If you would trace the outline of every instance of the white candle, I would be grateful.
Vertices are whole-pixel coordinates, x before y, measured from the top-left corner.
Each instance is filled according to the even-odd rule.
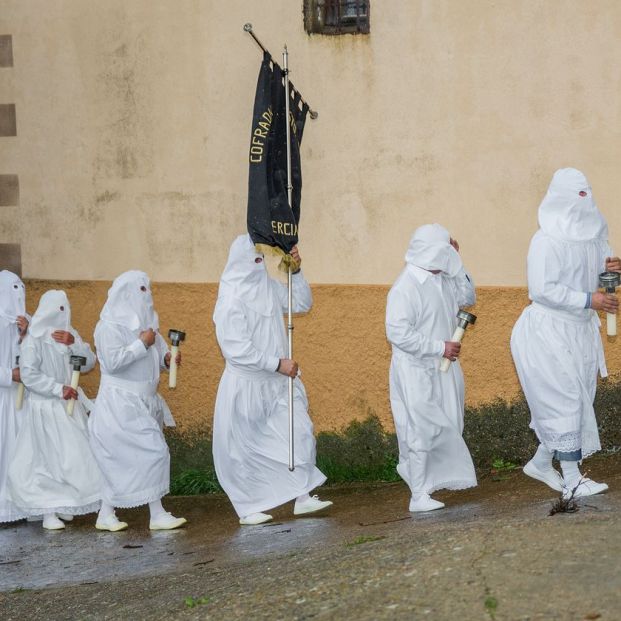
[[[72,389],[78,389],[80,374],[80,370],[76,370],[74,369],[72,373],[71,384]],[[67,413],[72,416],[75,404],[75,399],[70,399],[67,406]]]
[[[21,410],[23,406],[25,387],[24,385],[21,381],[18,385],[17,390],[15,404],[16,410]]]
[[[16,410],[21,410],[23,406],[25,387],[21,380],[18,384],[16,395],[15,404]],[[20,356],[18,355],[16,358],[16,367],[19,367]]]
[[[465,328],[458,326],[455,330],[452,337],[451,342],[461,342],[465,333]],[[440,369],[443,372],[447,372],[452,361],[448,358],[444,357],[441,362]]]
[[[176,329],[169,329],[168,335],[171,340],[171,351],[169,367],[169,388],[173,389],[176,388],[177,380],[177,359],[180,343],[185,340],[185,333]]]
[[[607,336],[617,336],[617,318],[616,314],[611,313],[607,313]]]
[[[602,288],[604,288],[607,294],[615,294],[616,288],[620,285],[621,279],[621,275],[616,272],[605,272],[599,275],[599,283]],[[607,313],[607,336],[616,336],[617,332],[616,319],[616,314]]]
[[[176,388],[177,376],[177,364],[176,360],[179,349],[178,345],[172,345],[171,350],[171,355],[169,369],[169,388]]]

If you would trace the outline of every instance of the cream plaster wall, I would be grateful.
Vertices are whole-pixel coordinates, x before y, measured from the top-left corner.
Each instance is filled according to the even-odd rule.
[[[0,103],[16,103],[18,136],[0,142],[0,172],[20,174],[21,206],[0,208],[0,242],[21,243],[24,277],[50,279],[109,279],[127,268],[145,268],[155,281],[217,282],[232,237],[244,230],[248,148],[252,103],[261,54],[241,26],[248,21],[276,55],[286,40],[291,54],[292,79],[321,115],[308,123],[303,146],[304,187],[301,241],[308,279],[320,283],[390,283],[397,275],[411,230],[427,221],[444,222],[461,242],[465,259],[480,285],[523,285],[527,244],[536,227],[536,209],[555,167],[571,165],[584,169],[613,231],[612,243],[621,248],[621,214],[616,206],[621,155],[621,1],[610,0],[372,0],[371,36],[309,37],[304,32],[300,0],[0,0],[0,33],[13,35],[14,69],[0,69]]]

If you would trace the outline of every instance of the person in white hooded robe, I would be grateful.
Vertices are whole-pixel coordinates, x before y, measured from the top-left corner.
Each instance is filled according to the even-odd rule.
[[[65,291],[51,290],[43,294],[21,346],[20,365],[21,379],[28,391],[28,398],[24,404],[16,442],[9,459],[8,486],[10,497],[17,507],[29,517],[43,516],[43,528],[51,530],[63,529],[71,517],[96,511],[100,507],[101,493],[101,476],[89,446],[86,409],[83,403],[89,403],[81,389],[75,390],[70,385],[72,371],[70,356],[75,355],[87,358],[81,372],[88,372],[95,366],[96,357],[71,324],[71,310]],[[67,412],[67,401],[77,399],[72,415]]]
[[[214,317],[217,339],[226,363],[217,393],[213,432],[213,457],[218,480],[229,497],[243,525],[259,524],[273,519],[266,511],[296,498],[293,514],[300,515],[321,511],[333,503],[308,494],[327,479],[315,465],[315,442],[305,389],[298,375],[298,363],[287,358],[287,339],[283,319],[288,303],[287,286],[270,277],[265,266],[263,255],[256,251],[249,235],[241,235],[232,243],[227,264],[221,277]],[[311,289],[299,270],[292,276],[293,296],[293,312],[308,312],[312,305]],[[294,434],[295,470],[288,470],[288,376],[294,378]],[[290,253],[296,262],[301,263],[295,247]]]
[[[114,508],[129,508],[149,504],[151,530],[168,530],[177,528],[186,523],[186,518],[177,518],[163,508],[160,498],[169,493],[170,473],[170,454],[163,432],[163,426],[175,426],[174,420],[166,403],[157,392],[161,371],[169,368],[171,354],[165,341],[159,333],[159,319],[154,307],[149,278],[144,272],[131,270],[122,274],[114,280],[95,330],[95,343],[101,369],[101,381],[95,405],[89,420],[91,447],[103,474],[103,500],[96,524],[98,530],[117,531],[126,529],[128,524],[117,519]],[[177,363],[181,364],[181,355],[177,354]]]
[[[25,286],[19,277],[11,272],[4,270],[0,272],[0,523],[16,521],[26,517],[26,514],[18,509],[9,497],[7,485],[9,457],[12,453],[17,437],[20,413],[16,411],[16,401],[17,387],[20,380],[20,373],[17,361],[20,344],[26,333],[29,324],[25,309]]]
[[[462,436],[464,420],[464,378],[459,362],[460,343],[449,341],[457,325],[457,312],[461,308],[473,305],[476,299],[474,286],[460,259],[457,242],[451,239],[448,231],[438,224],[423,225],[415,231],[405,257],[406,265],[388,294],[386,314],[386,333],[393,350],[389,377],[391,406],[399,444],[399,460],[397,471],[411,489],[410,512],[427,511],[441,508],[445,505],[429,495],[439,489],[464,489],[477,485],[475,470],[469,451]],[[452,361],[447,373],[441,372],[439,368],[444,356]]]
[[[511,339],[511,350],[519,378],[531,412],[531,425],[540,443],[535,456],[524,466],[524,473],[567,495],[586,496],[606,491],[607,485],[582,477],[577,463],[601,449],[593,404],[596,390],[598,369],[603,378],[607,375],[597,310],[617,313],[618,303],[616,296],[598,291],[598,275],[604,271],[621,271],[621,261],[612,255],[608,242],[608,227],[593,198],[591,187],[583,173],[572,167],[556,171],[538,211],[539,229],[532,239],[528,253],[527,266],[530,304],[523,312],[514,327]],[[562,477],[553,466],[553,457],[560,461]]]

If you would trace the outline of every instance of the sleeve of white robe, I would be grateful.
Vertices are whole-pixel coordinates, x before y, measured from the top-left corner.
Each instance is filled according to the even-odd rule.
[[[112,325],[97,329],[96,338],[97,354],[99,358],[104,364],[106,371],[113,374],[117,373],[137,360],[148,355],[148,351],[141,339],[138,338],[128,345],[125,341],[122,334]]]
[[[81,356],[86,358],[86,364],[80,368],[80,373],[86,373],[92,370],[96,363],[96,357],[88,343],[85,343],[77,332],[72,332],[74,339],[74,343],[68,347],[71,355]]]
[[[292,313],[304,313],[310,311],[313,303],[312,292],[310,286],[303,275],[302,270],[292,275]],[[287,312],[288,308],[288,286],[274,279],[270,279],[275,291],[283,312]]]
[[[41,371],[42,361],[40,354],[34,345],[26,343],[22,348],[20,359],[20,365],[21,379],[25,386],[32,392],[47,397],[55,396],[62,399],[63,391],[63,384],[58,382],[53,378],[46,375]]]
[[[242,303],[233,298],[224,301],[218,300],[215,311],[216,336],[225,359],[237,365],[250,367],[255,370],[262,370],[275,372],[280,362],[279,358],[268,355],[260,351],[254,346],[248,326],[248,322]]]
[[[412,302],[402,290],[392,288],[388,296],[386,315],[386,332],[389,342],[403,351],[416,357],[423,358],[443,356],[445,349],[444,341],[430,339],[415,329],[416,321],[416,311]]]
[[[158,352],[158,356],[159,360],[160,368],[164,370],[168,370],[170,368],[166,365],[165,360],[166,355],[170,352],[167,344],[165,340],[160,333],[156,333],[156,339],[154,345]]]
[[[469,273],[463,268],[454,278],[450,279],[454,289],[457,303],[460,308],[463,308],[473,306],[476,302],[476,295],[474,283]]]
[[[587,292],[576,291],[559,282],[560,276],[563,269],[567,269],[567,266],[563,265],[555,250],[551,241],[544,236],[536,236],[532,241],[528,256],[528,281],[529,295],[532,301],[540,303],[550,307],[569,311],[580,310],[586,308],[587,298]]]

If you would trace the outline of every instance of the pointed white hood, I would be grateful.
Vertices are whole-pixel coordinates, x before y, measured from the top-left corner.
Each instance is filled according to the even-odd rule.
[[[427,270],[438,270],[452,277],[462,269],[463,265],[460,255],[450,244],[450,234],[445,228],[438,224],[427,224],[418,228],[411,239],[405,258],[407,264]]]
[[[257,313],[266,316],[274,315],[274,299],[270,284],[270,278],[263,259],[263,255],[257,252],[248,234],[236,238],[231,246],[227,263],[221,277],[218,294],[218,298],[229,296],[240,300],[243,304]]]
[[[55,349],[62,353],[67,351],[66,345],[55,342],[51,335],[55,331],[60,330],[75,333],[71,325],[71,311],[69,301],[64,291],[60,290],[49,290],[41,296],[38,307],[33,316],[28,329],[28,335],[33,338],[41,339],[53,345]]]
[[[26,316],[25,303],[25,288],[24,284],[18,276],[8,270],[4,270],[0,272],[0,316],[10,323],[15,323],[18,316]]]
[[[151,328],[156,331],[159,329],[159,317],[155,311],[149,278],[146,273],[135,270],[131,270],[120,275],[116,278],[108,292],[108,297],[100,315],[100,320],[123,326],[137,333]]]
[[[588,181],[584,174],[578,170],[571,168],[564,168],[555,172],[547,192],[540,205],[538,215],[539,225],[542,231],[553,238],[565,241],[589,241],[597,239],[608,240],[608,227],[592,196],[592,191]]]

